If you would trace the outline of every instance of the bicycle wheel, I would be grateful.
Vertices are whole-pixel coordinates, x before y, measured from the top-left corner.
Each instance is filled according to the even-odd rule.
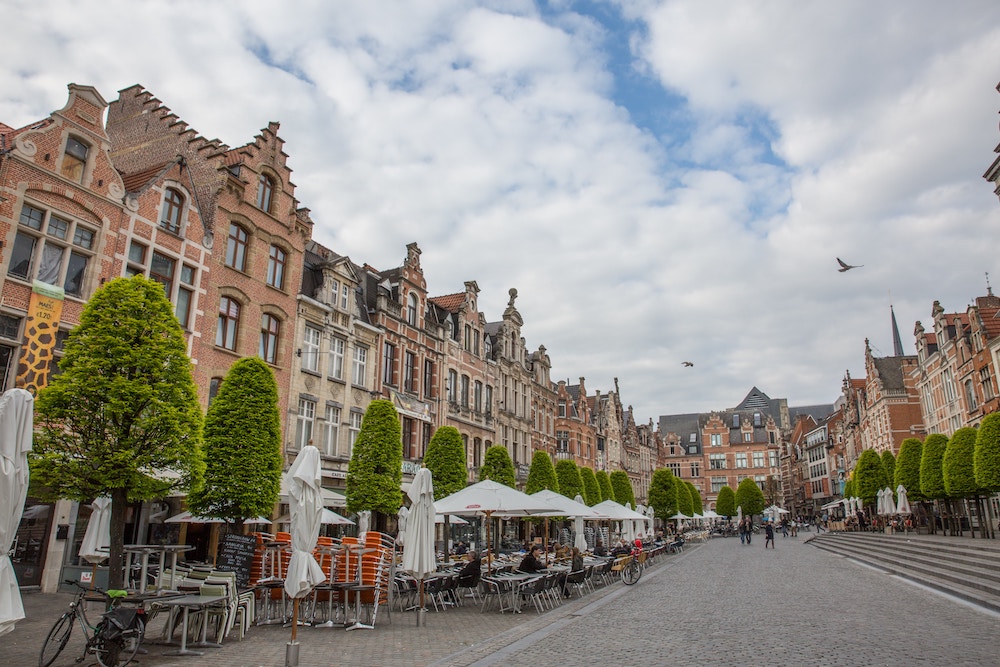
[[[49,667],[55,660],[65,647],[73,630],[73,624],[74,618],[73,614],[66,612],[56,622],[50,630],[43,644],[39,661],[39,667]]]
[[[638,564],[635,560],[631,560],[622,570],[622,581],[627,585],[633,585],[638,581],[641,575],[641,571]]]
[[[108,638],[104,636],[106,625],[106,620],[99,625],[94,638],[94,648],[95,654],[101,667],[119,667],[129,664],[135,656],[144,637],[144,622],[140,617],[136,616],[131,626],[127,629],[122,631],[120,635],[113,638]]]

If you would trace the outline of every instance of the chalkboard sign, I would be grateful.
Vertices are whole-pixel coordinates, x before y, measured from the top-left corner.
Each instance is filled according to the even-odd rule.
[[[232,571],[236,573],[237,586],[243,588],[249,585],[251,567],[257,544],[257,538],[253,535],[225,534],[220,541],[216,569],[224,571]]]

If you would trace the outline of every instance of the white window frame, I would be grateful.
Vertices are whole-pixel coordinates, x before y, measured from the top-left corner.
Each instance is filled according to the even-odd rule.
[[[313,372],[319,372],[319,358],[322,334],[320,329],[311,325],[305,324],[301,352],[301,357],[302,361],[301,366],[302,370]]]
[[[316,407],[316,402],[311,399],[299,396],[296,423],[295,447],[299,450],[303,449],[312,438]]]
[[[346,343],[344,339],[335,336],[330,338],[330,353],[329,376],[339,380],[343,380]]]
[[[367,387],[367,365],[368,347],[358,345],[354,347],[352,367],[352,384],[361,387]]]
[[[341,416],[341,407],[327,404],[325,407],[324,419],[322,425],[322,451],[329,456],[337,456],[339,451],[338,447],[339,443],[339,428]]]

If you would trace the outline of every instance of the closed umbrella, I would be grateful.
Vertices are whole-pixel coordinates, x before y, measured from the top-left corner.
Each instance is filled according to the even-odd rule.
[[[79,556],[88,562],[92,564],[91,586],[96,585],[96,573],[97,565],[109,556],[110,541],[111,497],[102,496],[95,499],[91,506],[91,513],[80,549]]]
[[[0,636],[13,630],[16,622],[25,617],[19,589],[9,554],[20,521],[28,487],[29,475],[27,456],[32,446],[33,408],[34,397],[27,391],[22,389],[10,389],[0,397]]]
[[[426,468],[420,468],[415,475],[407,493],[412,502],[407,522],[402,565],[403,569],[419,581],[419,603],[418,624],[423,621],[424,601],[424,578],[436,571],[436,557],[434,545],[435,527],[435,514],[433,484],[431,471]]]
[[[288,648],[295,658],[292,662],[297,665],[297,652],[296,635],[300,599],[308,595],[315,586],[325,580],[325,575],[312,553],[317,542],[322,518],[323,502],[321,480],[320,453],[314,445],[308,444],[302,448],[285,475],[288,489],[291,520],[291,555],[284,584],[285,593],[293,599],[292,636]]]
[[[906,488],[901,484],[897,486],[896,492],[898,501],[897,502],[897,513],[907,515],[911,514],[912,512],[910,504],[908,500]]]
[[[574,546],[582,552],[587,551],[587,546],[586,537],[584,531],[584,518],[580,516],[576,516],[574,519],[574,529],[575,535]],[[577,494],[574,501],[583,505],[585,504],[581,495]]]
[[[892,515],[897,513],[897,510],[893,495],[893,491],[890,487],[886,487],[883,491],[883,508],[886,515]]]
[[[357,521],[359,539],[363,537],[364,534],[369,531],[371,516],[371,510],[363,510],[358,512],[358,523]]]
[[[398,545],[405,545],[405,533],[410,510],[404,505],[399,508],[397,516],[398,518],[398,528],[396,541]]]

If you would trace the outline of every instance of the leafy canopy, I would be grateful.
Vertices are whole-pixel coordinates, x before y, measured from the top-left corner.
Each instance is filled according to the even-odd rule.
[[[944,485],[943,466],[944,454],[947,446],[948,438],[942,434],[929,434],[924,441],[921,462],[920,477],[922,495],[927,499],[940,499],[946,497],[947,493]]]
[[[622,505],[631,504],[632,508],[635,509],[635,500],[634,493],[631,482],[626,471],[622,470],[615,470],[609,475],[615,501]]]
[[[729,517],[736,516],[736,509],[735,494],[732,488],[725,484],[719,491],[717,497],[715,510],[719,515]]]
[[[207,412],[204,428],[204,448],[206,463],[204,486],[189,496],[189,507],[196,515],[220,518],[239,525],[247,518],[270,514],[278,498],[283,462],[281,447],[281,428],[277,385],[271,368],[258,357],[241,359],[232,366]]]
[[[992,491],[1000,490],[1000,413],[992,413],[985,416],[978,430],[974,455],[974,469],[976,482],[982,489]]]
[[[391,401],[380,399],[371,402],[364,416],[354,444],[346,482],[346,503],[348,511],[357,512],[368,510],[387,515],[395,515],[403,501],[400,487],[402,479],[402,436],[401,427],[396,410]]]
[[[554,466],[550,456],[545,450],[536,450],[533,456],[525,488],[525,492],[529,494],[533,494],[543,490],[550,490],[558,492],[558,483]]]
[[[588,467],[581,467],[580,474],[583,484],[583,496],[586,504],[590,506],[596,505],[603,500],[596,476],[593,470]]]
[[[465,488],[467,481],[466,453],[460,432],[454,426],[442,426],[436,430],[429,443],[423,459],[423,465],[431,471],[434,485],[434,495],[436,500],[443,498]]]
[[[906,489],[908,499],[912,501],[919,501],[924,499],[920,489],[920,472],[923,444],[918,438],[905,438],[901,444],[895,466],[894,489],[900,485]]]
[[[516,483],[516,478],[511,458],[506,448],[502,445],[497,444],[489,447],[485,453],[483,464],[480,468],[480,474],[479,481],[491,480],[515,489]]]
[[[942,469],[945,488],[949,497],[958,498],[977,495],[980,489],[975,480],[973,460],[977,433],[975,428],[963,427],[954,432],[948,442],[943,459]]]
[[[574,461],[569,459],[561,459],[556,463],[555,470],[560,493],[568,498],[573,499],[578,495],[583,495],[583,485],[579,469]]]
[[[677,496],[677,508],[679,512],[687,516],[692,516],[694,511],[692,499],[688,485],[682,480],[676,479],[675,487]]]
[[[748,477],[740,481],[735,493],[735,498],[737,506],[742,508],[744,516],[748,516],[762,514],[765,506],[763,492],[754,480]]]
[[[877,500],[878,492],[887,486],[884,469],[879,455],[874,449],[866,449],[861,454],[854,469],[855,492],[865,504],[871,504]]]
[[[616,500],[609,476],[605,470],[598,470],[595,474],[601,492],[602,500]]]
[[[667,520],[677,512],[677,492],[676,485],[678,481],[669,468],[659,468],[653,472],[650,482],[648,497],[649,505],[654,508],[655,516],[663,520]]]

